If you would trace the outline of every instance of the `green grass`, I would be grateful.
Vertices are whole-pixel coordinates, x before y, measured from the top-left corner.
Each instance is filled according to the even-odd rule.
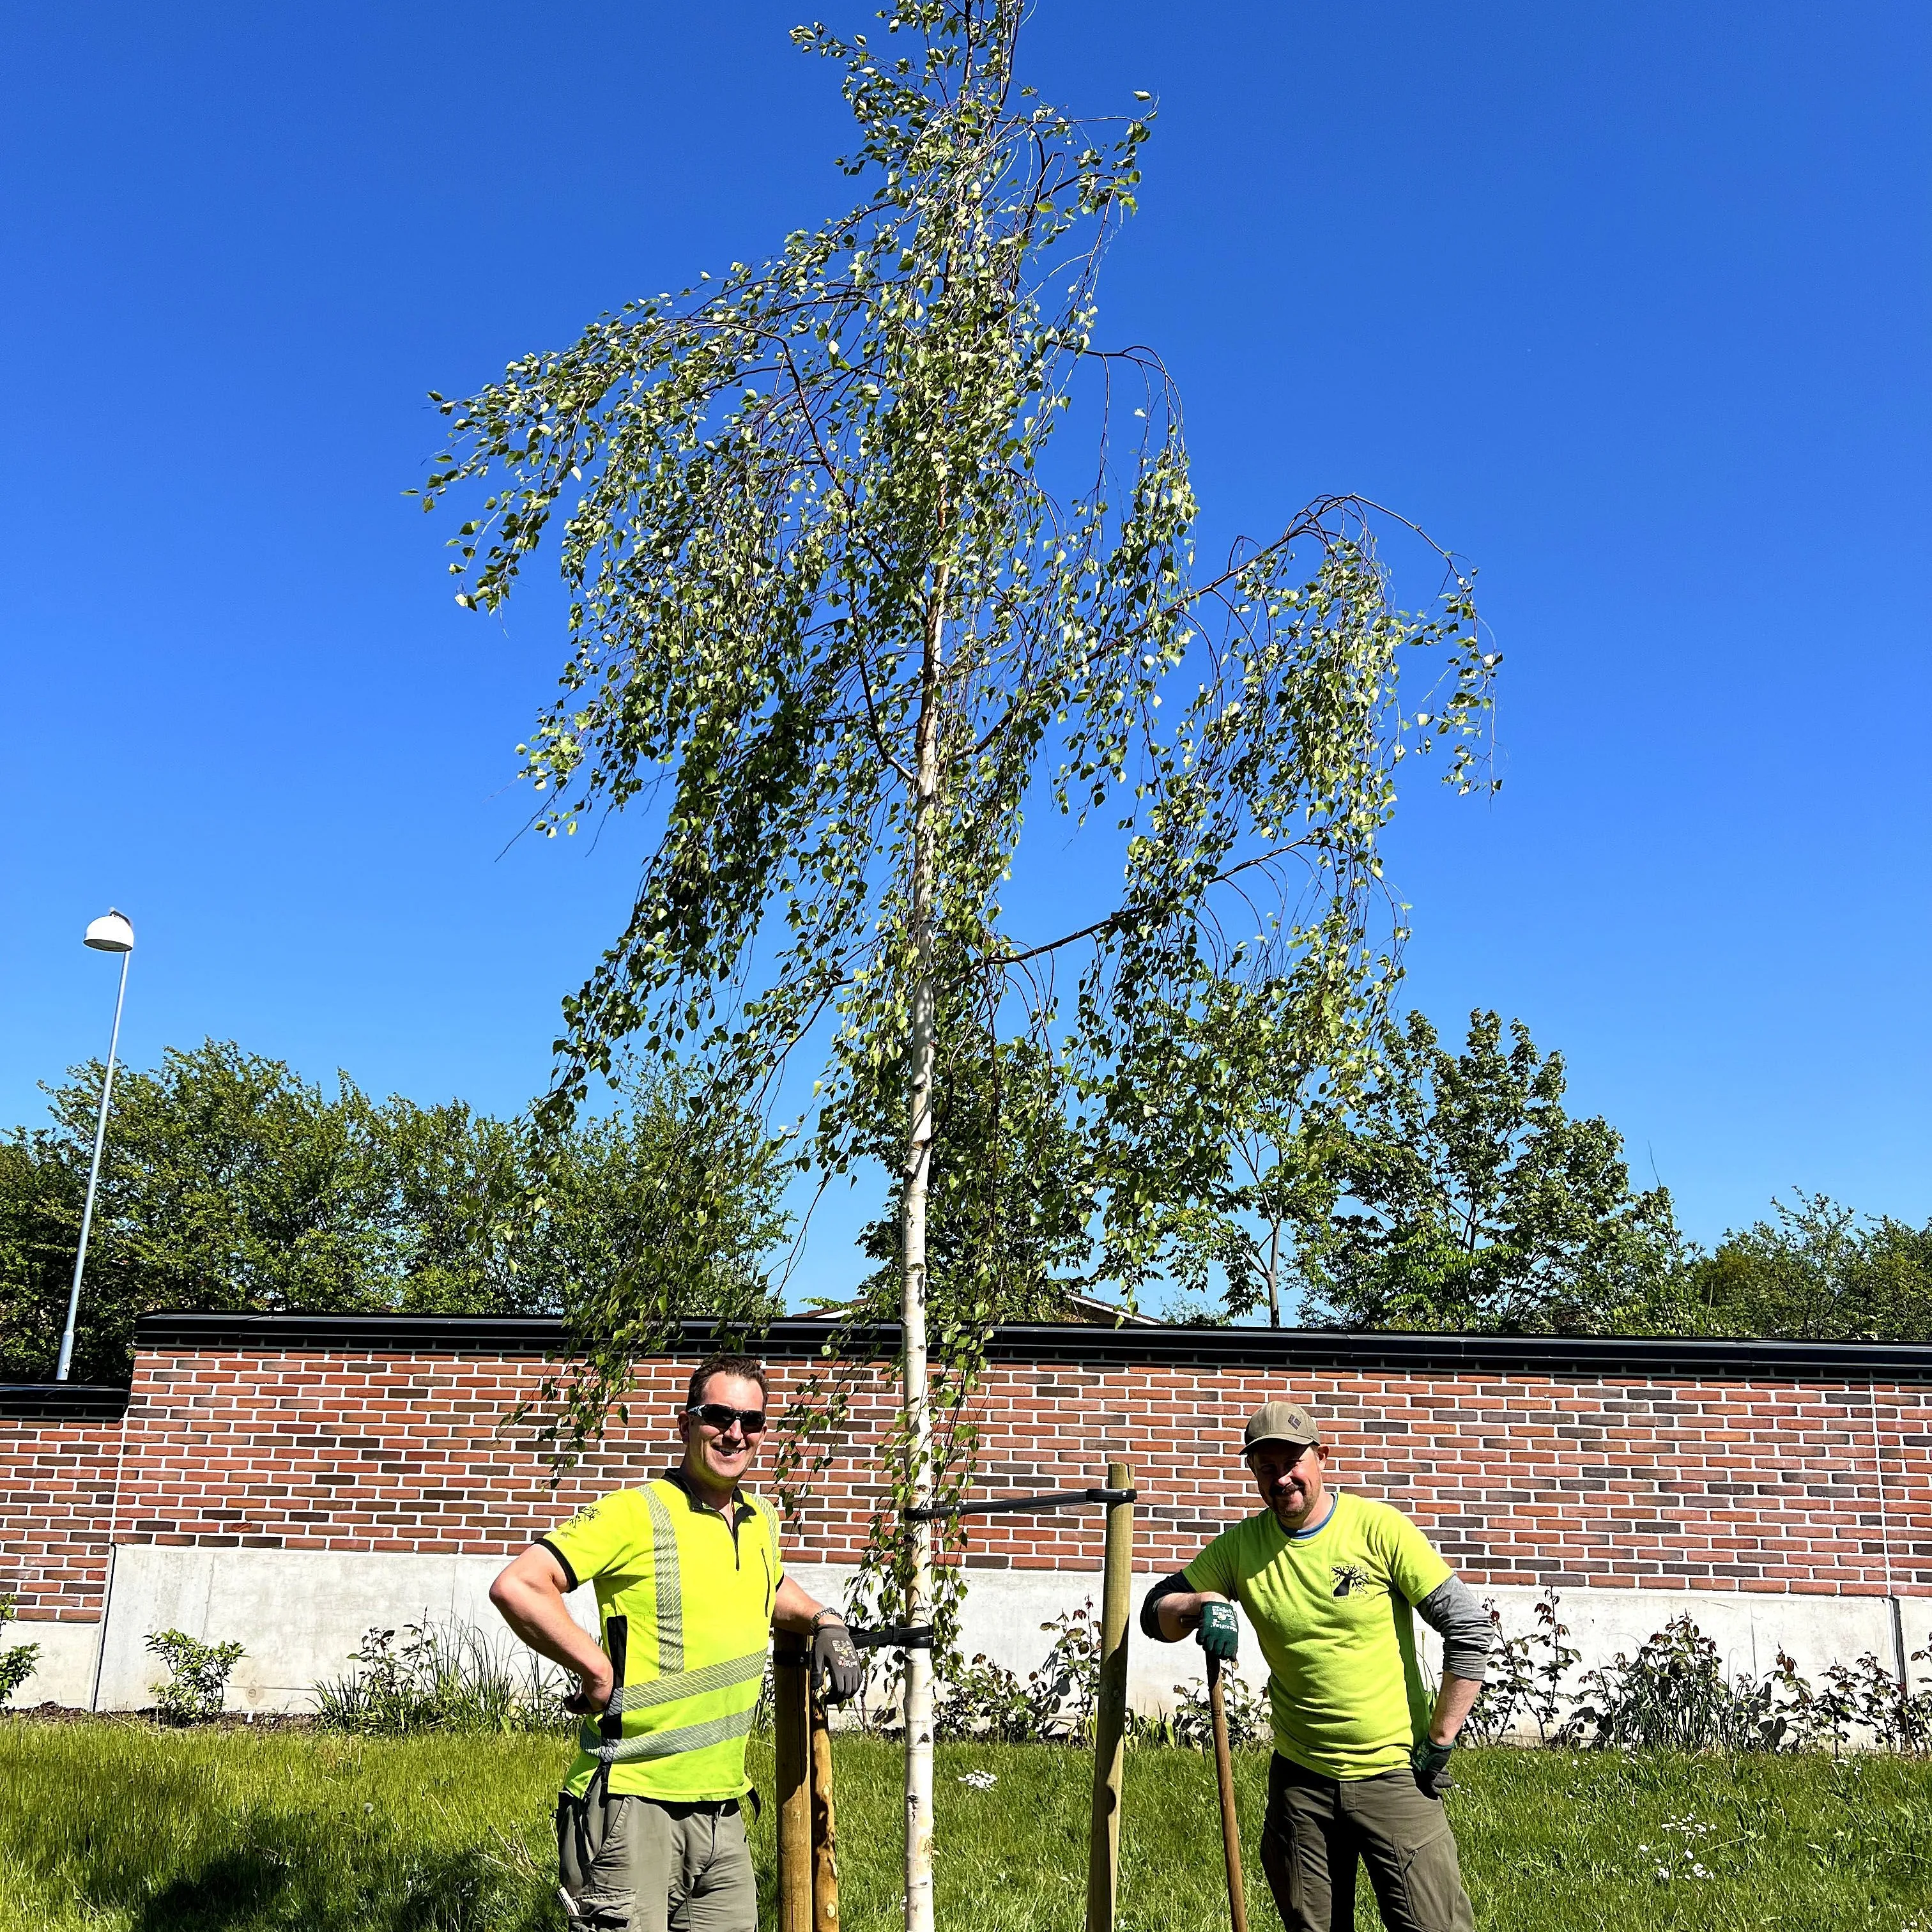
[[[0,1932],[447,1932],[558,1927],[548,1818],[564,1747],[549,1738],[428,1736],[391,1742],[292,1732],[162,1731],[132,1721],[47,1724],[16,1719],[0,1724]],[[1452,1807],[1480,1926],[1500,1932],[1570,1932],[1570,1928],[1921,1928],[1932,1932],[1932,1766],[1891,1759],[1636,1759],[1495,1750],[1464,1754]],[[980,1932],[1078,1928],[1082,1919],[1089,1761],[1078,1754],[1043,1747],[942,1747],[938,1756],[939,1924]],[[1144,1749],[1128,1757],[1120,1932],[1219,1932],[1226,1922],[1210,1766],[1198,1754]],[[899,1923],[898,1754],[891,1745],[851,1738],[837,1744],[843,1922],[850,1932],[881,1932]],[[1252,1856],[1263,1798],[1266,1756],[1244,1752],[1239,1761],[1256,1932],[1278,1928]],[[755,1833],[770,1923],[770,1808]],[[754,1774],[770,1793],[770,1748],[754,1745]],[[976,1768],[997,1778],[984,1792],[960,1782]]]

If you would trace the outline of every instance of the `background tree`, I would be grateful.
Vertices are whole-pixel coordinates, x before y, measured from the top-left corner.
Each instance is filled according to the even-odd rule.
[[[277,1061],[212,1040],[191,1052],[170,1050],[158,1069],[118,1075],[77,1330],[75,1372],[86,1379],[125,1378],[136,1321],[150,1311],[568,1313],[596,1322],[612,1294],[673,1311],[759,1321],[776,1306],[760,1265],[784,1232],[777,1150],[747,1116],[697,1112],[669,1076],[634,1087],[625,1112],[581,1124],[538,1158],[526,1130],[454,1102],[428,1108],[398,1097],[376,1104],[343,1074],[332,1094]],[[102,1070],[94,1064],[49,1091],[55,1123],[0,1139],[0,1375],[29,1380],[52,1373],[70,1281]]]
[[[1066,1316],[1069,1292],[1090,1286],[1097,1183],[1088,1143],[1070,1120],[1067,1084],[1050,1050],[1030,1039],[1001,1040],[968,1018],[964,1024],[937,1025],[927,1259],[934,1301],[974,1331],[1002,1321],[1054,1321]],[[898,1217],[888,1210],[861,1235],[861,1250],[879,1265],[863,1286],[865,1310],[888,1318],[898,1310],[902,1243]],[[887,1168],[908,1135],[904,1095],[884,1084],[868,1110],[875,1124],[873,1157]]]
[[[1343,1326],[1522,1333],[1608,1333],[1654,1322],[1654,1300],[1679,1267],[1679,1244],[1666,1189],[1632,1192],[1620,1134],[1600,1117],[1574,1120],[1562,1107],[1565,1076],[1561,1054],[1539,1054],[1521,1021],[1511,1022],[1507,1046],[1496,1013],[1472,1012],[1463,1051],[1450,1054],[1420,1013],[1385,1032],[1381,1070],[1369,1083],[1347,1124],[1310,1128],[1323,1186],[1303,1197],[1316,1208],[1300,1228],[1303,1268],[1319,1313]]]
[[[549,1122],[566,1120],[621,1042],[698,1061],[718,1092],[768,1100],[802,1042],[818,1047],[805,1148],[821,1176],[848,1172],[878,1138],[881,1069],[894,1075],[904,1135],[897,1164],[904,1402],[893,1496],[874,1534],[914,1622],[934,1613],[932,1544],[901,1512],[962,1474],[933,1413],[964,1400],[993,1299],[934,1302],[929,1250],[939,1024],[968,994],[986,1034],[1047,1045],[1070,1093],[1099,1094],[1174,1012],[1193,1012],[1228,962],[1226,926],[1264,936],[1247,968],[1264,974],[1322,950],[1352,983],[1383,906],[1376,847],[1402,749],[1446,745],[1452,778],[1468,789],[1488,675],[1462,576],[1426,620],[1391,609],[1360,503],[1324,498],[1217,571],[1195,570],[1192,494],[1175,395],[1151,355],[1096,346],[1092,292],[1102,243],[1133,201],[1146,116],[1090,129],[1035,101],[1014,74],[1020,0],[917,0],[891,14],[880,46],[801,28],[798,44],[840,64],[858,128],[851,212],[685,294],[634,302],[460,404],[423,498],[485,491],[454,539],[461,603],[497,610],[555,515],[568,608],[565,689],[526,748],[544,832],[569,832],[590,814],[646,802],[659,830],[627,926],[566,1012]],[[1093,827],[1119,889],[1044,938],[1008,934],[1002,904],[1027,812]],[[917,1652],[906,1670],[908,1927],[931,1925],[931,1680]],[[568,1422],[594,1432],[629,1358],[589,1339]],[[1084,409],[1096,436],[1094,466],[1074,472],[1048,448],[1056,426]],[[1111,1243],[1130,1253],[1144,1234],[1138,1200],[1110,1186],[1098,1209]],[[1399,662],[1436,645],[1426,701],[1398,712]],[[1063,1005],[1054,962],[1078,959]]]
[[[1106,1276],[1143,1292],[1159,1280],[1174,1292],[1172,1313],[1193,1319],[1239,1320],[1264,1309],[1273,1327],[1300,1288],[1300,1254],[1304,1231],[1320,1226],[1334,1205],[1326,1146],[1361,1090],[1396,968],[1387,956],[1366,968],[1342,946],[1310,947],[1291,972],[1245,983],[1232,973],[1216,976],[1192,1010],[1177,1011],[1147,1039],[1134,1064],[1109,1083],[1108,1155],[1118,1196],[1132,1195],[1141,1239],[1114,1241],[1102,1265]]]
[[[1888,1216],[1864,1217],[1821,1195],[1800,1195],[1792,1204],[1774,1202],[1774,1218],[1730,1234],[1713,1253],[1697,1258],[1684,1270],[1671,1316],[1685,1333],[1814,1340],[1876,1340],[1922,1342],[1932,1339],[1932,1222],[1918,1228]]]

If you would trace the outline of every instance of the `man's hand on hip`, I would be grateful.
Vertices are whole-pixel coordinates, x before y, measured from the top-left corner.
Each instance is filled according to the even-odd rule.
[[[1450,1768],[1454,1747],[1450,1744],[1436,1743],[1426,1736],[1414,1744],[1412,1754],[1412,1763],[1418,1788],[1429,1798],[1439,1801],[1454,1784]]]
[[[820,1701],[827,1706],[844,1702],[856,1695],[862,1684],[864,1668],[844,1620],[826,1616],[814,1624],[812,1647],[812,1661],[819,1676]]]
[[[614,1674],[608,1666],[600,1672],[580,1676],[578,1690],[564,1700],[564,1709],[579,1715],[598,1716],[604,1713],[614,1690]]]

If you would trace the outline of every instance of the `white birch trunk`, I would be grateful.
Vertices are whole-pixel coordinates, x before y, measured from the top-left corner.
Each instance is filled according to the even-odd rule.
[[[908,1078],[910,1120],[902,1200],[902,1307],[904,1408],[914,1503],[929,1502],[933,1490],[926,1321],[926,1228],[932,1156],[934,1052],[934,921],[939,778],[940,674],[946,574],[939,571],[926,625],[916,748],[916,789],[914,812],[911,932],[914,957]],[[933,1932],[933,1656],[929,1649],[907,1651],[904,1683],[906,1932]],[[916,1626],[933,1621],[932,1526],[922,1522],[906,1526],[912,1546],[905,1620]]]

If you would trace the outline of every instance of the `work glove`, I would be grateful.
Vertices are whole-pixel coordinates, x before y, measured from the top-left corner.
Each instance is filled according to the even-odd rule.
[[[1198,1643],[1208,1655],[1231,1665],[1236,1660],[1238,1639],[1238,1628],[1233,1606],[1226,1602],[1210,1601],[1203,1606],[1197,1634]]]
[[[1454,1784],[1450,1768],[1454,1746],[1436,1744],[1426,1736],[1415,1743],[1412,1753],[1412,1763],[1418,1787],[1426,1797],[1439,1801]]]
[[[846,1702],[857,1694],[862,1684],[864,1669],[845,1622],[829,1619],[816,1625],[812,1637],[812,1662],[819,1678],[820,1701],[827,1706]]]

